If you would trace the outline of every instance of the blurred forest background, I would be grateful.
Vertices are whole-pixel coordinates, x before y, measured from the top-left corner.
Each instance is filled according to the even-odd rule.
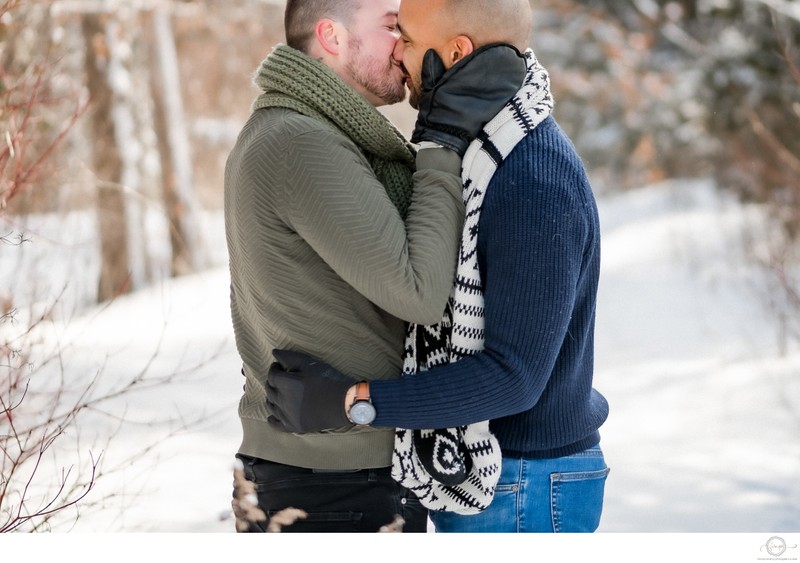
[[[0,7],[0,208],[4,218],[35,213],[64,213],[92,207],[97,215],[103,260],[96,296],[99,302],[168,274],[179,275],[207,267],[210,260],[199,217],[204,210],[220,208],[224,161],[255,94],[249,76],[282,35],[283,2],[276,0],[139,1],[93,0],[2,0]],[[748,200],[770,204],[787,240],[776,245],[770,259],[790,266],[792,241],[800,234],[800,45],[800,3],[786,0],[596,0],[588,2],[532,0],[536,20],[531,44],[551,73],[557,103],[556,116],[578,146],[600,195],[678,177],[714,177],[720,187]],[[166,223],[164,241],[142,241],[143,226],[151,209],[162,209]],[[407,105],[385,109],[403,131],[408,132],[413,118]],[[7,219],[1,234],[8,243],[21,235]]]
[[[224,162],[256,94],[250,76],[274,44],[283,40],[283,2],[276,0],[0,0],[0,268],[4,278],[14,278],[15,254],[26,250],[25,218],[34,216],[91,217],[100,261],[96,282],[69,311],[104,302],[162,279],[224,265],[224,240],[208,240],[207,216],[221,209]],[[576,144],[600,197],[674,178],[713,178],[718,189],[767,208],[775,223],[769,240],[752,240],[752,259],[773,274],[787,340],[800,338],[795,321],[800,317],[799,251],[800,223],[800,2],[789,0],[532,0],[535,18],[532,46],[552,76],[557,119]],[[29,327],[54,314],[59,297],[36,285],[42,280],[24,279],[0,289],[0,329],[15,323]],[[16,337],[0,339],[0,406],[7,420],[28,391],[29,349]],[[34,431],[23,441],[24,428],[0,432],[4,455],[0,507],[12,480],[6,478],[26,449],[33,458],[47,440]],[[382,110],[409,134],[414,114],[403,104]],[[152,221],[162,224],[160,241],[150,238]]]

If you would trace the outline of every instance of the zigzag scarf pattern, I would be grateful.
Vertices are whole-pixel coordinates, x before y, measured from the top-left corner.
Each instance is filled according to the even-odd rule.
[[[466,207],[466,213],[454,287],[441,322],[434,326],[408,325],[404,361],[404,374],[426,371],[435,366],[454,362],[484,349],[484,311],[483,288],[477,261],[477,241],[481,209],[486,190],[496,170],[521,139],[552,113],[554,103],[550,93],[548,73],[529,48],[524,54],[528,70],[522,87],[514,97],[484,128],[467,150],[462,163],[463,197]],[[491,502],[500,473],[502,457],[499,445],[489,428],[489,421],[485,421],[455,428],[426,430],[396,429],[392,473],[394,480],[413,491],[429,510],[473,514],[483,511]]]

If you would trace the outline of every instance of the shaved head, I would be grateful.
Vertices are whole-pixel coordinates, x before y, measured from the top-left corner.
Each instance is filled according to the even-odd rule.
[[[429,12],[431,18],[436,20],[436,24],[449,35],[457,35],[461,34],[469,36],[477,48],[486,44],[502,42],[512,44],[521,51],[527,49],[532,26],[532,18],[529,0],[431,0]]]
[[[438,54],[445,68],[449,68],[476,50],[487,45],[500,43],[514,46],[522,53],[528,48],[532,25],[532,16],[529,0],[401,0],[398,18],[398,25],[401,35],[394,52],[394,59],[400,63],[406,76],[406,84],[410,91],[409,104],[417,108],[422,90],[422,66],[425,53],[432,49]]]

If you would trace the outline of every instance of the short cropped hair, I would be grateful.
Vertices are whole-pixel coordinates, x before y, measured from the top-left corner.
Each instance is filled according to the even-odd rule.
[[[304,52],[308,50],[310,42],[313,37],[315,24],[322,18],[329,18],[347,24],[351,22],[354,14],[361,6],[361,0],[287,0],[286,5],[284,21],[286,40],[288,46]]]

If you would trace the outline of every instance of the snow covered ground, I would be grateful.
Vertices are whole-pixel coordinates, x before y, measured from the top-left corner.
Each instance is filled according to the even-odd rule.
[[[797,349],[780,358],[777,324],[759,297],[765,286],[759,272],[743,261],[742,230],[752,227],[752,220],[735,201],[717,199],[710,185],[701,183],[667,184],[602,201],[601,217],[604,227],[603,265],[598,309],[596,386],[609,398],[611,415],[603,430],[603,443],[611,470],[607,484],[606,505],[601,531],[626,532],[743,532],[800,531],[800,354]]]
[[[601,433],[610,468],[601,532],[800,532],[800,353],[796,345],[780,356],[776,322],[758,296],[764,285],[758,272],[742,260],[741,229],[752,218],[737,203],[717,197],[710,184],[702,182],[670,182],[602,199],[603,263],[597,321],[596,386],[610,400],[611,414]],[[144,371],[146,380],[177,372],[177,381],[128,394],[105,405],[104,410],[126,420],[103,448],[104,469],[120,466],[119,470],[98,482],[91,498],[104,500],[102,509],[83,512],[72,530],[79,532],[233,532],[233,523],[229,516],[232,460],[241,434],[235,412],[241,386],[228,309],[227,271],[223,268],[170,282],[121,298],[104,309],[75,316],[51,333],[51,343],[58,341],[67,377],[78,380],[100,373],[98,389],[111,388]],[[111,427],[107,416],[94,415],[62,440],[65,461],[79,454],[84,463],[93,435],[104,436]],[[75,270],[75,252],[51,255],[50,268],[63,268],[58,258],[69,255],[73,263],[70,281],[85,286],[79,272],[93,271],[89,264]],[[218,220],[218,236],[208,238],[224,241]]]

